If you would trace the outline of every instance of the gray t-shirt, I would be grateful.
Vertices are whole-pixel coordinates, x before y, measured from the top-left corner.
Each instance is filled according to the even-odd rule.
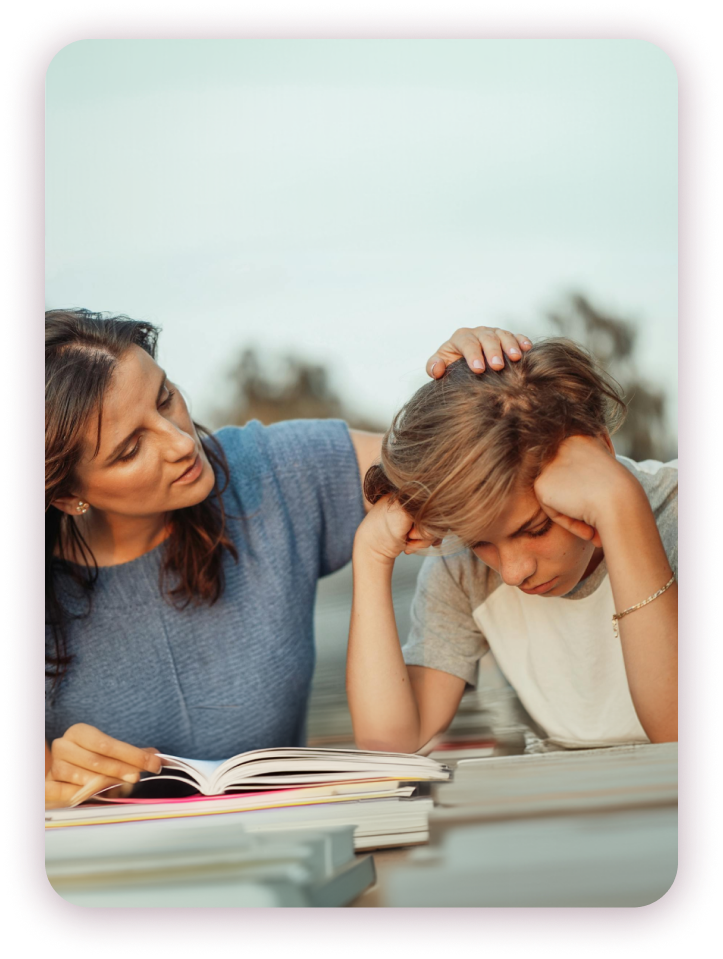
[[[412,608],[412,628],[403,648],[405,663],[442,670],[476,685],[478,662],[488,649],[529,715],[553,742],[573,746],[648,741],[633,709],[619,641],[614,636],[610,618],[615,611],[605,559],[594,572],[563,597],[545,597],[523,594],[519,589],[504,584],[499,574],[487,566],[468,548],[451,555],[426,558],[421,569]],[[621,456],[617,459],[636,476],[648,496],[672,570],[677,575],[677,462],[663,464],[653,460],[637,463]]]
[[[350,561],[354,534],[364,515],[358,464],[348,428],[339,420],[298,420],[265,427],[254,421],[243,427],[226,427],[216,434],[227,456],[231,480],[224,496],[229,532],[239,552],[239,562],[224,554],[225,591],[215,604],[176,608],[161,596],[158,577],[164,544],[133,561],[100,569],[89,616],[70,622],[67,645],[74,658],[54,695],[46,697],[46,736],[49,742],[75,723],[86,722],[123,741],[191,758],[220,759],[254,748],[303,745],[306,708],[314,665],[313,612],[317,580]],[[85,606],[66,595],[67,603],[79,613]]]

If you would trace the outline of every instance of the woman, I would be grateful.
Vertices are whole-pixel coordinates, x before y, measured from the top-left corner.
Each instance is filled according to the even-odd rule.
[[[466,685],[475,682],[477,661],[489,649],[532,719],[560,746],[577,747],[677,739],[677,466],[615,457],[610,437],[626,412],[618,387],[572,341],[551,340],[537,344],[516,364],[478,379],[462,364],[454,363],[443,377],[421,388],[400,412],[382,442],[381,464],[368,473],[364,492],[375,504],[357,530],[353,552],[354,594],[347,664],[347,688],[357,744],[364,748],[418,752],[451,723]],[[400,650],[391,598],[391,573],[396,556],[438,544],[451,533],[460,547],[425,559],[414,598],[411,634]]]
[[[75,310],[46,313],[46,593],[47,599],[46,804],[63,806],[96,776],[106,777],[98,786],[137,781],[142,771],[159,771],[155,750],[194,757],[223,758],[251,748],[301,744],[313,664],[313,606],[317,579],[349,561],[354,532],[366,509],[360,480],[379,453],[380,436],[349,430],[342,421],[307,421],[225,428],[212,436],[192,421],[182,395],[155,361],[157,330],[147,323]],[[476,370],[502,365],[502,351],[515,360],[531,345],[526,338],[482,328],[458,331],[428,362],[428,372],[439,377],[448,362],[463,354]]]

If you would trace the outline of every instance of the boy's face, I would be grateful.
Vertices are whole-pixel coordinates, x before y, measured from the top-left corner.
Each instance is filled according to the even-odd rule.
[[[550,520],[540,506],[534,491],[514,493],[505,502],[502,510],[496,520],[490,524],[480,523],[478,540],[471,548],[484,563],[498,572],[505,583],[532,595],[561,596],[566,594],[593,570],[602,557],[602,551],[589,542],[580,539]]]

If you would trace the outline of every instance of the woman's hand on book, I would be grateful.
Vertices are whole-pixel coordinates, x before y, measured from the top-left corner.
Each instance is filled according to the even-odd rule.
[[[415,528],[412,517],[397,503],[391,501],[389,495],[381,498],[370,510],[358,529],[355,539],[355,553],[363,552],[385,563],[393,564],[394,560],[402,553],[410,554],[437,544],[440,541],[426,538]]]
[[[436,379],[441,379],[448,365],[464,356],[468,365],[475,373],[482,373],[488,368],[499,370],[504,367],[504,354],[513,362],[519,361],[523,353],[532,349],[532,343],[525,334],[514,334],[506,330],[484,326],[474,328],[460,328],[427,360],[426,369],[429,376]]]
[[[75,795],[92,781],[97,779],[97,793],[107,787],[138,782],[142,772],[159,773],[163,764],[152,747],[139,748],[110,737],[95,727],[81,723],[70,727],[62,737],[53,741],[50,751],[50,765],[46,774],[45,801],[46,808],[65,806],[72,802]]]

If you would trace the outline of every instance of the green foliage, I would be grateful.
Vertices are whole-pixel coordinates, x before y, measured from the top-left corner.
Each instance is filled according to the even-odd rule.
[[[669,435],[665,419],[665,395],[661,390],[645,382],[637,369],[635,354],[637,331],[632,320],[604,312],[596,307],[581,293],[573,293],[561,309],[548,312],[547,317],[559,333],[574,340],[587,348],[609,374],[613,376],[623,387],[628,408],[628,414],[620,430],[615,434],[614,441],[617,452],[638,461],[649,459],[667,460],[677,456],[674,438]]]
[[[331,385],[329,372],[323,365],[313,364],[289,355],[276,362],[262,362],[254,349],[246,349],[229,374],[233,389],[231,402],[227,408],[217,412],[214,419],[218,425],[227,424],[241,425],[254,418],[265,424],[291,419],[310,418],[340,418],[346,420],[352,428],[382,433],[387,426],[369,420],[346,408]]]

